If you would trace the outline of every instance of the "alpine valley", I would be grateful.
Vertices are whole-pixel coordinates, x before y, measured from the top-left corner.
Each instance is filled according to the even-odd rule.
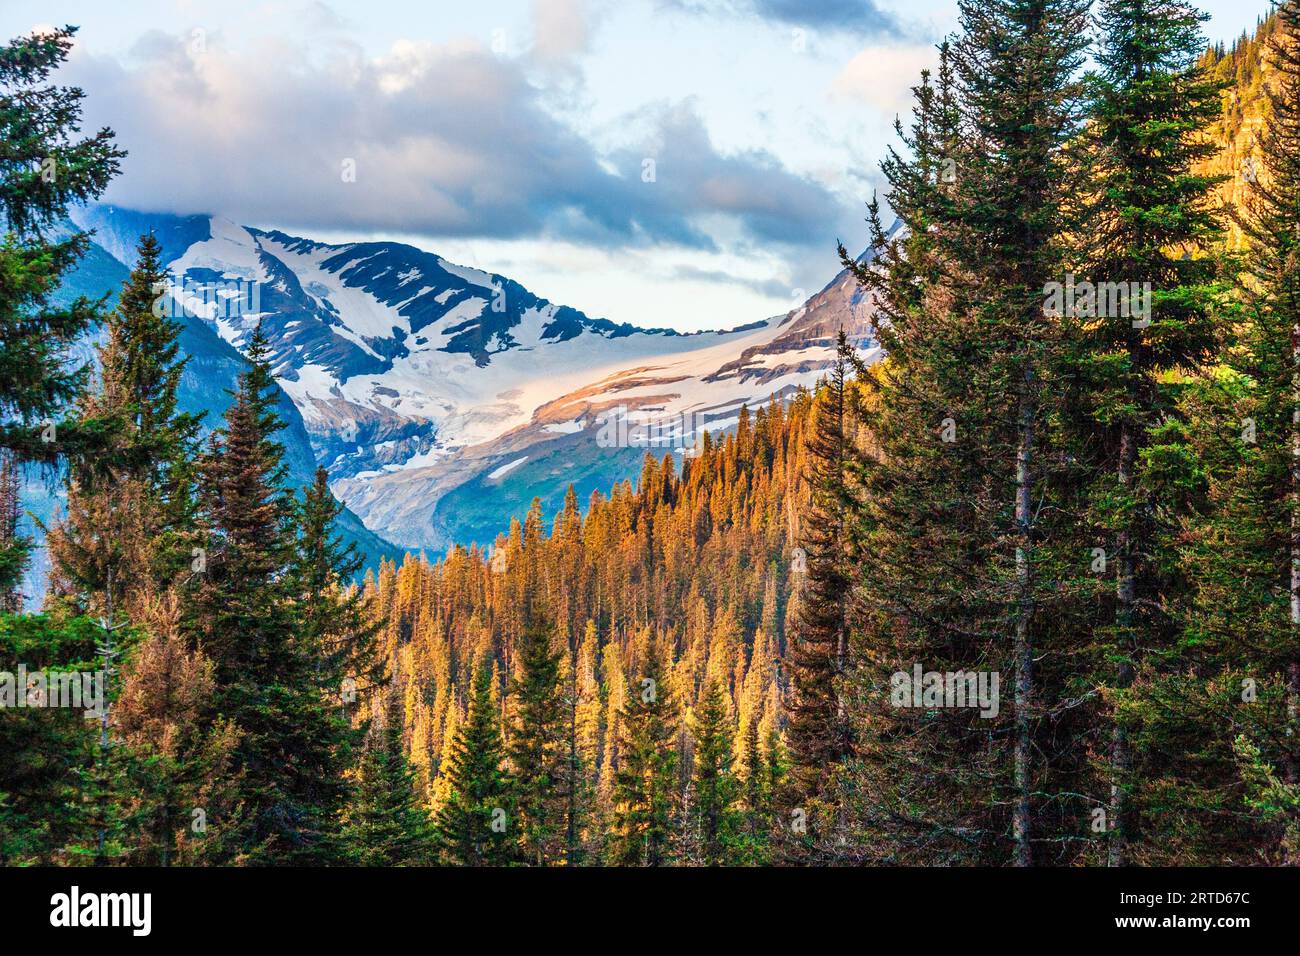
[[[242,361],[240,354],[259,321],[270,341],[287,427],[283,434],[295,482],[304,483],[317,462],[328,469],[334,494],[348,506],[342,527],[373,562],[396,551],[492,541],[511,515],[522,516],[535,496],[547,513],[557,510],[570,483],[582,500],[636,474],[645,453],[687,455],[702,431],[719,432],[735,425],[741,406],[758,407],[813,385],[833,359],[835,335],[843,325],[871,360],[877,353],[870,338],[870,302],[845,271],[795,311],[721,331],[690,333],[620,324],[547,301],[507,277],[453,264],[433,253],[397,242],[328,243],[212,217],[142,213],[108,205],[93,205],[74,212],[75,225],[93,232],[95,246],[65,291],[95,297],[115,291],[127,274],[140,235],[151,230],[163,247],[190,365],[183,385],[186,406],[218,420]]]

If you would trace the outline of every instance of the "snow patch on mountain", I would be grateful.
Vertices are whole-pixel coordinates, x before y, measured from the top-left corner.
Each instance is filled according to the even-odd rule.
[[[843,324],[871,350],[865,320],[870,305],[844,273],[798,310],[726,331],[686,334],[614,323],[544,300],[503,276],[459,265],[409,245],[385,242],[327,244],[277,231],[242,226],[220,217],[155,217],[100,205],[83,211],[78,225],[97,230],[96,241],[116,256],[128,255],[134,243],[124,231],[152,228],[165,235],[174,289],[223,340],[243,350],[259,320],[271,344],[274,375],[302,415],[318,459],[331,473],[334,488],[373,529],[402,544],[441,545],[446,523],[431,514],[449,490],[477,480],[515,484],[544,466],[529,448],[544,442],[567,449],[559,464],[547,460],[543,480],[554,482],[598,453],[599,418],[613,410],[637,410],[688,436],[733,426],[742,403],[753,408],[815,382],[833,358],[835,332]],[[255,308],[219,308],[203,288],[225,283],[256,283]]]
[[[527,461],[529,456],[523,456],[512,461],[493,470],[486,476],[488,480],[495,480],[501,478]]]

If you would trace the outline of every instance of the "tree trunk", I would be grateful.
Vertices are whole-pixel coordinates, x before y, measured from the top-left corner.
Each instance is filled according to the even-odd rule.
[[[1033,610],[1032,585],[1031,470],[1035,433],[1035,411],[1028,392],[1032,382],[1032,372],[1027,372],[1019,415],[1019,438],[1016,457],[1016,493],[1015,516],[1017,531],[1014,646],[1016,672],[1015,695],[1014,776],[1015,795],[1012,824],[1015,847],[1014,865],[1024,867],[1033,865],[1030,805],[1032,745],[1030,708],[1033,695],[1033,649],[1030,627]]]
[[[107,866],[106,845],[107,813],[108,809],[107,793],[109,769],[109,748],[110,704],[112,661],[115,654],[113,613],[113,575],[111,564],[107,570],[104,616],[101,622],[103,633],[103,645],[98,649],[103,659],[103,679],[102,698],[100,702],[100,724],[99,757],[101,768],[101,777],[97,801],[98,818],[97,850],[95,860],[95,866]]]
[[[577,807],[578,765],[576,742],[576,724],[577,674],[578,660],[576,643],[570,638],[571,682],[569,697],[570,711],[569,742],[569,767],[566,854],[566,863],[571,867],[577,865],[577,831],[576,827]]]
[[[1297,520],[1297,508],[1300,504],[1300,326],[1294,326],[1292,332],[1293,391],[1291,490],[1290,541],[1290,620],[1293,647],[1300,633],[1300,524]],[[1288,722],[1287,734],[1293,734],[1300,719],[1300,660],[1294,657],[1288,662],[1286,674],[1286,706]],[[1290,787],[1300,785],[1300,759],[1297,755],[1294,737],[1289,736],[1282,768],[1285,781]],[[1300,856],[1292,849],[1285,854],[1285,863],[1289,866],[1300,866]]]
[[[1127,730],[1116,721],[1112,725],[1111,746],[1111,781],[1108,865],[1114,867],[1126,865],[1130,825],[1128,794],[1128,781],[1132,760]],[[1134,540],[1131,518],[1127,518],[1117,538],[1116,613],[1117,636],[1125,645],[1126,658],[1118,667],[1116,686],[1121,690],[1130,686],[1134,677],[1134,667],[1131,658],[1137,652],[1131,633],[1135,596],[1135,573]],[[1118,469],[1118,480],[1126,500],[1131,495],[1137,456],[1137,443],[1133,423],[1126,419],[1121,427]]]

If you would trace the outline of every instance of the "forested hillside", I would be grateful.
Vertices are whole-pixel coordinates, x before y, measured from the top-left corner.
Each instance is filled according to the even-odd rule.
[[[1268,47],[1278,28],[1279,21],[1276,15],[1261,16],[1255,32],[1238,36],[1230,48],[1221,43],[1205,51],[1199,65],[1223,84],[1221,116],[1208,127],[1208,133],[1217,148],[1216,154],[1205,161],[1202,168],[1209,173],[1226,177],[1216,190],[1217,197],[1230,208],[1242,208],[1247,200],[1250,183],[1265,167],[1260,154],[1259,139],[1271,110],[1266,90],[1277,85],[1271,60],[1267,53]],[[1232,246],[1239,249],[1243,243],[1242,230],[1229,223]]]
[[[534,860],[740,861],[762,858],[804,862],[1117,864],[1279,862],[1294,852],[1295,796],[1283,733],[1294,698],[1289,651],[1262,635],[1268,607],[1287,586],[1285,546],[1269,571],[1266,544],[1233,502],[1262,463],[1222,449],[1262,397],[1248,385],[1267,356],[1250,317],[1261,301],[1236,292],[1224,248],[1249,249],[1261,179],[1287,174],[1276,144],[1259,143],[1278,83],[1263,63],[1280,21],[1272,16],[1231,49],[1198,53],[1194,21],[1177,4],[1105,4],[1111,39],[1091,86],[1092,122],[1069,112],[1078,45],[1064,30],[1043,53],[1060,86],[1036,91],[1057,138],[1015,145],[1026,153],[989,159],[961,145],[1009,136],[979,15],[919,89],[907,157],[887,161],[891,205],[910,229],[899,239],[880,229],[868,263],[845,262],[882,303],[889,360],[868,372],[845,344],[838,370],[818,393],[743,421],[738,433],[681,462],[647,460],[639,481],[593,499],[584,520],[574,499],[553,521],[536,508],[487,554],[458,548],[437,563],[411,556],[370,585],[394,670],[404,686],[407,746],[433,808],[476,788],[454,756],[478,670],[489,669],[499,740],[554,748],[554,763],[508,760],[539,818],[582,821],[576,830],[520,840]],[[1069,307],[1054,318],[1019,290],[1075,272],[1139,277],[1157,290],[1153,338],[1128,316]],[[920,663],[926,673],[1000,676],[1001,702],[978,712],[926,696],[920,714],[900,706],[893,690]],[[759,841],[714,836],[717,724],[731,765],[729,809]],[[668,686],[666,714],[642,715],[634,693],[640,678],[661,668]],[[1161,51],[1162,82],[1133,82],[1135,36]],[[630,721],[651,720],[662,767],[648,765]],[[1009,238],[1047,221],[1061,230],[1019,250]],[[1234,566],[1261,590],[1225,604]],[[1124,210],[1147,205],[1180,213],[1143,222]],[[1015,177],[1036,161],[1058,190]],[[539,719],[529,695],[564,703]],[[1140,163],[1155,177],[1146,187],[1126,177]],[[1086,7],[1059,5],[1063,25]],[[535,669],[539,639],[554,658]],[[1290,628],[1284,605],[1270,628]]]
[[[539,851],[545,859],[606,859],[619,795],[619,775],[636,758],[624,736],[652,656],[663,657],[664,729],[673,746],[661,799],[672,829],[687,836],[676,852],[684,860],[740,861],[761,853],[766,839],[711,849],[693,818],[702,797],[691,780],[704,719],[726,750],[718,771],[735,792],[729,813],[745,816],[744,833],[768,832],[770,818],[761,826],[751,818],[767,813],[771,790],[786,761],[782,741],[787,680],[781,670],[792,597],[807,566],[799,521],[809,500],[805,440],[816,403],[808,393],[741,416],[737,430],[721,439],[707,436],[692,454],[647,455],[639,478],[592,497],[584,509],[571,492],[563,511],[551,518],[535,507],[488,551],[458,547],[437,563],[409,555],[398,569],[387,563],[368,589],[405,702],[406,741],[424,792],[435,808],[466,782],[447,778],[453,742],[470,706],[476,669],[491,669],[495,714],[508,745],[518,732],[573,744],[572,762],[562,746],[555,766],[530,768],[520,781],[546,799],[576,801],[582,825],[576,834],[550,833]],[[516,685],[557,704],[545,721],[521,714]],[[539,673],[530,668],[529,644],[546,640],[555,660]]]
[[[0,48],[0,130],[23,151],[0,175],[0,209],[9,234],[0,248],[0,458],[0,861],[8,864],[417,865],[1294,865],[1300,862],[1300,40],[1300,5],[1293,0],[1232,51],[1206,50],[1198,13],[1177,0],[962,0],[960,27],[914,87],[914,112],[880,166],[887,188],[867,205],[870,253],[840,259],[871,303],[884,360],[868,367],[841,329],[832,366],[816,390],[740,412],[733,432],[651,446],[636,479],[505,527],[493,546],[386,562],[363,582],[324,468],[301,488],[286,452],[270,341],[256,322],[232,398],[208,435],[182,402],[184,327],[158,306],[167,271],[157,236],[142,235],[115,304],[53,298],[89,237],[54,232],[70,205],[97,199],[125,159],[108,129],[85,137],[77,127],[82,91],[47,84],[72,49],[70,30],[33,35]],[[43,608],[24,608],[16,593],[32,544],[19,531],[16,473],[38,466],[67,473],[67,515],[49,528],[52,588]],[[96,323],[105,329],[93,378],[68,353]],[[63,174],[39,174],[51,155]]]

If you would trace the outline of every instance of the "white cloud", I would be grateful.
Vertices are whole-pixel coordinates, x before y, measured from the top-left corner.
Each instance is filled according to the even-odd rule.
[[[566,61],[588,50],[590,39],[590,12],[586,0],[534,0],[533,7],[534,31],[534,54],[544,61]]]
[[[126,62],[78,48],[62,79],[85,88],[87,126],[112,126],[129,156],[107,199],[145,211],[221,213],[237,221],[304,229],[383,231],[488,238],[561,238],[603,246],[658,245],[713,248],[717,239],[701,226],[702,217],[720,214],[741,238],[797,245],[808,241],[843,212],[826,187],[791,172],[767,152],[720,155],[689,102],[651,110],[651,133],[645,146],[605,154],[546,109],[542,91],[528,81],[525,62],[493,54],[482,41],[398,42],[380,57],[369,57],[350,42],[316,39],[310,53],[286,39],[262,39],[234,51],[214,30],[197,50],[190,38],[153,31],[139,39]],[[642,160],[658,155],[658,182],[642,182]],[[565,35],[563,10],[551,29]]]
[[[890,116],[909,114],[912,103],[911,88],[919,82],[921,69],[937,67],[938,54],[933,45],[868,47],[859,52],[846,64],[833,83],[832,92],[835,96],[858,101]]]

